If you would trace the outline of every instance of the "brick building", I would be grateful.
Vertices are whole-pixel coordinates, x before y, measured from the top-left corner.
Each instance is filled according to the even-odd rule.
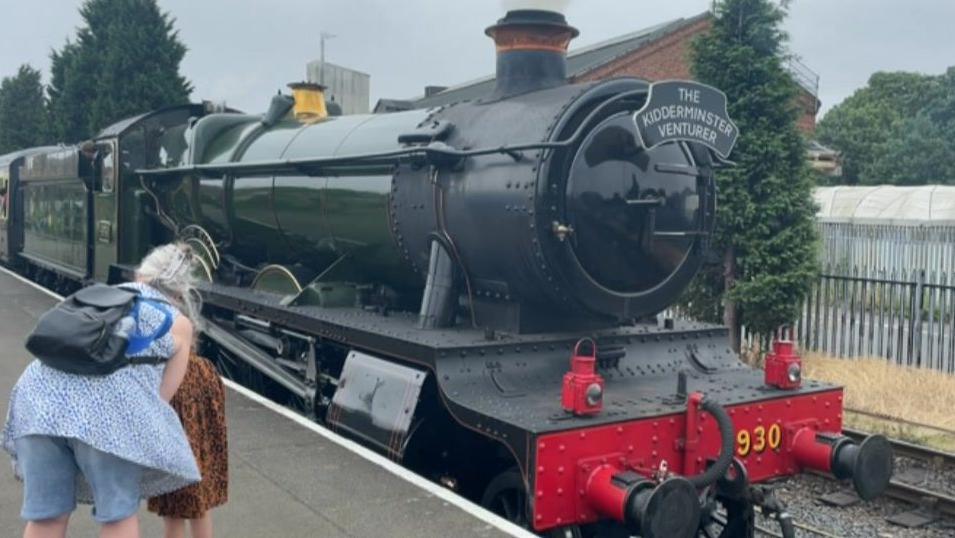
[[[692,17],[677,19],[593,45],[570,51],[567,57],[567,72],[570,82],[580,82],[627,76],[649,80],[690,79],[690,44],[693,38],[711,27],[713,17],[708,11]],[[376,113],[412,108],[424,108],[478,98],[491,93],[495,85],[495,79],[493,75],[448,88],[429,86],[424,96],[405,100],[382,99],[375,108]],[[805,133],[811,135],[815,127],[815,117],[819,107],[817,96],[818,77],[807,68],[797,62],[790,62],[787,66],[802,91],[797,101],[804,112],[799,121],[799,127]]]

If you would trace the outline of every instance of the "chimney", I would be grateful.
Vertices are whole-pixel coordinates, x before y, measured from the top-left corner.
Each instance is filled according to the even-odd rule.
[[[569,42],[580,33],[577,29],[567,24],[565,17],[560,13],[542,10],[511,10],[494,25],[487,28],[485,33],[495,41],[497,56],[497,86],[491,98],[501,98],[566,84],[566,55]]]

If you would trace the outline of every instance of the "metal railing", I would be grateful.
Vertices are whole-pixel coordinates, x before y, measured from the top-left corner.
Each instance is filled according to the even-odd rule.
[[[820,78],[818,74],[811,69],[797,58],[791,55],[784,60],[784,66],[793,78],[796,83],[808,92],[814,97],[818,97],[819,82]]]

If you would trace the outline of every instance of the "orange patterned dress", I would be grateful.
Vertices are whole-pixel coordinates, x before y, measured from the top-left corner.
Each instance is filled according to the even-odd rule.
[[[200,482],[176,491],[149,499],[148,510],[164,517],[195,519],[201,517],[210,509],[223,504],[227,501],[228,478],[228,456],[225,417],[225,397],[223,384],[214,367],[208,360],[192,354],[183,382],[170,403],[179,415],[197,462],[202,478]]]

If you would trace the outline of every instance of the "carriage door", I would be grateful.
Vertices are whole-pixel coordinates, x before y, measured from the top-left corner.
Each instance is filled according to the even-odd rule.
[[[93,220],[92,224],[93,258],[93,275],[96,280],[106,282],[110,265],[116,262],[116,210],[117,206],[115,193],[118,175],[118,146],[116,138],[97,141],[97,174],[93,196]]]

